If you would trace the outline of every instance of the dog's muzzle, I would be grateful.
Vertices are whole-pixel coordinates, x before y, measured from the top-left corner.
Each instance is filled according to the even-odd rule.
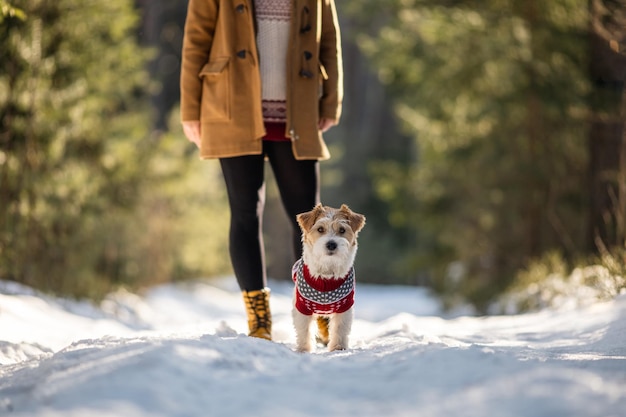
[[[329,240],[326,244],[326,249],[330,252],[334,252],[337,248],[338,247],[337,243],[333,240]]]

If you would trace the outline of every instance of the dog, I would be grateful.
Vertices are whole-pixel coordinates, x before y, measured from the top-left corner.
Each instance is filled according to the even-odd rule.
[[[293,265],[292,276],[295,286],[294,290],[292,315],[296,336],[296,350],[300,352],[310,352],[312,345],[310,330],[312,321],[316,317],[319,330],[317,341],[328,347],[329,351],[343,350],[348,348],[353,316],[354,292],[355,286],[354,262],[358,246],[357,241],[358,234],[365,225],[365,216],[352,211],[345,203],[338,209],[318,204],[310,211],[296,215],[296,219],[302,233],[302,257]]]

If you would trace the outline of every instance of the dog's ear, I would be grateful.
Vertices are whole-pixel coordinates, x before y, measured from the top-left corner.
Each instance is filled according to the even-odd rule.
[[[298,223],[303,232],[308,232],[312,228],[316,221],[319,216],[324,210],[322,205],[318,203],[311,211],[299,214],[295,217]]]
[[[354,212],[346,205],[342,204],[340,208],[340,212],[345,215],[349,222],[350,226],[355,234],[357,234],[364,227],[366,219],[364,215]]]

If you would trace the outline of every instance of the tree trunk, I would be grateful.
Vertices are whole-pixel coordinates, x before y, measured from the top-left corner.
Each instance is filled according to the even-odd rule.
[[[603,25],[606,20],[602,16],[601,0],[590,0],[591,25],[590,36],[590,63],[589,72],[592,85],[591,104],[591,116],[589,138],[589,150],[590,206],[587,235],[587,245],[590,252],[596,252],[608,248],[624,245],[626,236],[624,228],[624,217],[626,213],[626,153],[624,100],[625,96],[624,83],[626,79],[626,56],[619,54],[619,45],[616,34],[606,30]]]

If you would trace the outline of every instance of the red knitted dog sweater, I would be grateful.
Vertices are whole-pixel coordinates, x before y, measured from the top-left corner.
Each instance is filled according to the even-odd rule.
[[[311,276],[308,269],[301,257],[294,265],[292,269],[292,277],[296,287],[296,294],[295,307],[301,313],[306,315],[321,314],[343,313],[352,307],[354,303],[355,279],[354,267],[352,267],[346,276],[342,278],[334,278],[328,279]]]

